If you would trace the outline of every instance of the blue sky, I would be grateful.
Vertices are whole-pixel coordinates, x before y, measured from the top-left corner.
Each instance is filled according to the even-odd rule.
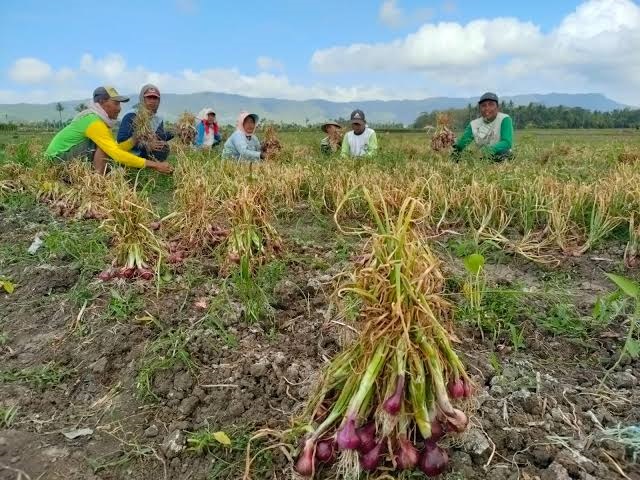
[[[634,0],[610,0],[514,2],[451,0],[429,2],[408,0],[348,2],[334,0],[314,1],[245,1],[237,4],[195,0],[162,0],[151,3],[114,0],[103,4],[108,13],[99,12],[94,2],[70,0],[57,3],[32,0],[4,0],[0,20],[0,102],[40,101],[76,98],[102,82],[131,93],[146,81],[153,80],[165,91],[185,92],[206,90],[285,98],[325,98],[333,100],[409,98],[442,95],[468,95],[491,88],[507,94],[558,91],[576,92],[599,91],[626,103],[640,104],[638,69],[628,65],[639,49],[640,8]],[[595,44],[591,55],[584,46]]]

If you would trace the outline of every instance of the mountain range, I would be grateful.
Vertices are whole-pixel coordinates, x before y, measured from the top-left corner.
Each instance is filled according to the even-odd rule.
[[[335,102],[324,100],[307,100],[301,101],[270,98],[255,98],[238,95],[209,92],[187,94],[163,93],[160,113],[168,120],[174,120],[184,111],[198,112],[205,107],[212,107],[217,113],[219,122],[223,124],[234,124],[237,113],[244,109],[272,121],[301,124],[316,123],[330,119],[348,118],[351,111],[357,108],[363,109],[370,124],[393,123],[411,124],[420,113],[453,108],[462,108],[477,102],[477,98],[434,97],[421,100],[401,100],[381,101],[375,100],[355,102]],[[581,107],[588,110],[609,111],[628,107],[598,93],[574,94],[551,93],[547,94],[528,94],[502,97],[501,101],[512,101],[518,105],[537,103],[547,106]],[[60,119],[55,107],[56,102],[45,104],[0,104],[0,122],[30,122],[46,120],[54,121]],[[63,120],[71,118],[75,113],[75,107],[82,103],[88,103],[88,98],[61,102],[64,108],[62,115]],[[131,103],[123,105],[123,113],[135,105],[137,95],[131,95]]]

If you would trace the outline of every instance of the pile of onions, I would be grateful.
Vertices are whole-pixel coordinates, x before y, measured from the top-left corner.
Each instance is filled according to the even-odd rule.
[[[451,345],[451,334],[444,321],[450,318],[450,306],[441,296],[445,281],[438,267],[438,260],[412,230],[413,211],[422,211],[417,199],[407,199],[400,209],[398,218],[390,219],[383,198],[373,200],[368,191],[362,190],[377,227],[362,262],[357,263],[347,282],[340,287],[339,294],[347,292],[359,296],[362,302],[359,338],[328,365],[317,391],[305,412],[308,426],[294,469],[303,477],[312,477],[327,464],[339,462],[339,470],[356,478],[360,471],[374,471],[378,469],[419,470],[428,476],[436,476],[447,470],[448,453],[436,443],[444,436],[463,432],[469,423],[463,407],[473,391],[471,382],[461,361]]]

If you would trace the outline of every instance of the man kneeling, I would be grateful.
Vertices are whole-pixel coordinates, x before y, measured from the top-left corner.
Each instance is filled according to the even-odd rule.
[[[129,97],[122,96],[112,87],[97,87],[93,93],[93,103],[85,110],[76,115],[72,121],[54,136],[46,151],[48,157],[65,161],[74,158],[83,158],[92,162],[95,169],[102,174],[106,173],[108,158],[129,167],[140,168],[150,168],[162,173],[171,173],[173,169],[168,163],[144,159],[129,152],[135,145],[135,139],[131,138],[125,142],[117,143],[114,138],[111,130],[121,110],[120,102],[129,102]]]
[[[513,126],[511,118],[506,114],[499,111],[498,96],[493,93],[487,92],[478,100],[481,116],[468,124],[461,138],[458,139],[454,145],[453,158],[457,161],[462,151],[473,142],[480,148],[483,155],[497,162],[513,157],[512,149],[513,139]]]

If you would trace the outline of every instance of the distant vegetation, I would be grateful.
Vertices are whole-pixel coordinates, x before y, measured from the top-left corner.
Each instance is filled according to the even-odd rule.
[[[501,111],[509,114],[513,118],[516,128],[520,129],[529,128],[559,129],[576,128],[640,128],[640,109],[629,109],[615,110],[607,112],[593,111],[578,107],[567,107],[561,106],[549,107],[539,104],[531,103],[525,106],[517,106],[512,102],[501,103]],[[478,116],[478,109],[473,105],[469,104],[466,108],[446,110],[451,114],[453,129],[462,130],[468,121]],[[438,112],[434,111],[427,113],[422,113],[413,124],[413,128],[423,128],[429,125],[436,125],[436,116]]]

